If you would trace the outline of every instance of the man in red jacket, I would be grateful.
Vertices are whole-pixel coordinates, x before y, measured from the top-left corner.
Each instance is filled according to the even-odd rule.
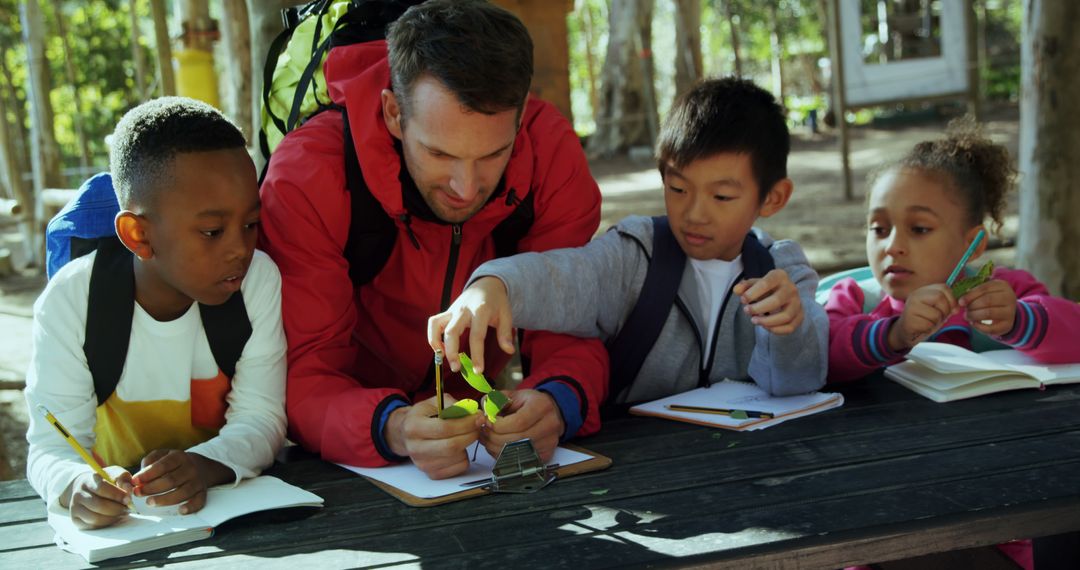
[[[425,337],[427,317],[447,308],[474,268],[497,254],[492,231],[524,202],[531,202],[532,222],[515,250],[535,251],[584,245],[598,229],[600,194],[571,125],[549,104],[527,96],[532,74],[532,43],[524,26],[512,14],[481,0],[431,0],[406,12],[388,31],[387,40],[334,47],[324,66],[331,99],[347,111],[348,132],[339,111],[320,112],[286,137],[273,154],[262,188],[262,246],[277,263],[282,274],[283,318],[288,341],[287,407],[290,437],[330,461],[372,467],[410,458],[432,478],[450,477],[468,468],[466,448],[478,439],[493,455],[507,442],[530,436],[543,458],[549,459],[559,441],[599,429],[599,406],[607,394],[608,354],[599,342],[540,332],[526,332],[521,348],[527,374],[505,415],[489,426],[479,416],[453,420],[435,419],[432,354]],[[373,279],[355,286],[350,277],[350,201],[343,139],[349,132],[364,182],[394,228],[390,256]],[[461,398],[479,396],[444,365],[442,374],[447,392]],[[488,372],[498,372],[509,358],[491,346],[487,353]]]

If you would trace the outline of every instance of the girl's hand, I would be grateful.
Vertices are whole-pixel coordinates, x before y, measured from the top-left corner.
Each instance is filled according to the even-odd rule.
[[[948,287],[943,284],[934,284],[922,287],[911,293],[906,300],[904,310],[891,327],[888,336],[888,344],[893,351],[908,350],[940,329],[957,308],[957,303]]]
[[[117,482],[117,486],[108,483],[96,473],[90,472],[81,475],[74,480],[70,488],[70,496],[61,496],[60,501],[61,506],[69,506],[71,519],[77,527],[84,529],[100,528],[113,525],[127,515],[131,502],[130,493],[132,489],[131,474],[119,466],[106,467],[106,471]]]
[[[973,328],[988,335],[1000,337],[1011,331],[1014,325],[1017,307],[1017,297],[1011,286],[1005,281],[998,279],[993,279],[976,287],[964,295],[959,301],[959,306],[965,310],[965,318]]]
[[[459,352],[459,338],[465,329],[469,329],[470,358],[477,373],[482,373],[484,369],[484,342],[490,325],[495,327],[500,348],[509,355],[514,352],[511,308],[505,284],[497,277],[487,276],[474,281],[453,303],[445,312],[430,317],[428,323],[428,341],[433,350],[443,350],[452,371],[460,371]]]
[[[234,477],[232,470],[217,462],[197,454],[183,451],[158,449],[150,452],[143,458],[141,470],[132,477],[135,493],[140,496],[153,496],[147,499],[147,504],[154,507],[181,504],[179,510],[180,514],[189,514],[199,511],[205,506],[207,495],[207,488],[227,481]]]
[[[786,335],[795,331],[803,321],[804,314],[797,288],[786,272],[780,269],[774,269],[761,278],[744,280],[733,287],[733,292],[740,297],[744,312],[751,316],[751,322],[777,335]]]

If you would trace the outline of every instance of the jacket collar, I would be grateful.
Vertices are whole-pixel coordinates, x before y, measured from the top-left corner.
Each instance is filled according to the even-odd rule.
[[[767,248],[763,245],[754,232],[751,232],[747,234],[742,247],[741,258],[743,266],[743,273],[746,278],[759,278],[764,277],[767,273],[775,268],[775,263]]]

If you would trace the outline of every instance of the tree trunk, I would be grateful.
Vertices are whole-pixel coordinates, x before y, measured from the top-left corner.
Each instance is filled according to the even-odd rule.
[[[9,198],[15,199],[20,205],[23,212],[29,212],[33,201],[22,179],[22,171],[17,160],[18,153],[12,139],[8,121],[6,87],[10,85],[0,84],[0,180],[3,184]],[[20,230],[23,236],[22,244],[24,249],[20,258],[27,260],[33,259],[33,245],[34,238],[33,227],[26,214],[19,216],[24,220],[19,223]],[[0,58],[6,57],[6,49],[0,52]]]
[[[169,96],[176,95],[176,84],[172,61],[171,41],[168,31],[167,12],[164,0],[150,0],[155,36],[155,49],[157,56],[157,65],[162,95]]]
[[[40,196],[45,187],[61,187],[62,183],[60,172],[60,155],[53,128],[53,110],[50,100],[51,84],[48,64],[45,58],[45,27],[38,0],[27,0],[19,6],[28,61],[28,78],[27,82],[31,111],[31,163],[33,168],[34,190],[33,204],[26,204],[33,227],[32,247],[35,264],[39,264],[43,250],[43,239],[41,224],[45,223],[43,206]]]
[[[15,165],[18,169],[17,173],[21,185],[26,188],[23,170],[29,162],[28,138],[24,122],[22,118],[25,114],[27,103],[16,88],[11,70],[7,64],[7,60],[3,53],[0,53],[0,73],[3,77],[3,90],[0,95],[4,100],[7,107],[11,109],[14,117],[14,123],[8,122],[7,116],[3,118],[9,127],[9,136],[11,144],[9,148]],[[30,208],[28,203],[25,208]]]
[[[726,19],[728,23],[729,27],[732,48],[734,71],[735,76],[742,77],[743,73],[741,61],[738,25],[735,20],[735,12],[733,8],[734,0],[722,0]]]
[[[583,37],[585,41],[584,50],[586,61],[586,70],[588,79],[589,99],[591,110],[591,114],[594,120],[599,116],[599,96],[595,57],[592,49],[595,44],[595,36],[594,23],[591,9],[587,1],[582,7],[583,13],[582,25]]]
[[[146,64],[144,54],[141,46],[138,13],[138,0],[130,0],[129,7],[130,20],[132,53],[135,71],[135,93],[137,94],[139,101],[145,101],[147,97]]]
[[[656,109],[652,86],[648,84],[652,77],[651,40],[652,0],[625,0],[611,4],[609,15],[609,36],[606,59],[603,69],[601,93],[601,113],[597,120],[597,129],[589,141],[589,153],[611,156],[636,146],[651,147],[655,139]]]
[[[1022,174],[1020,185],[1020,220],[1017,258],[1020,265],[1046,284],[1052,294],[1080,300],[1080,259],[1075,248],[1080,239],[1080,190],[1077,186],[1080,175],[1080,109],[1072,103],[1072,95],[1080,89],[1080,74],[1075,73],[1080,64],[1080,36],[1073,31],[1073,23],[1080,19],[1080,3],[1049,0],[1029,0],[1025,5],[1021,71],[1022,75],[1019,170]]]
[[[255,131],[252,120],[252,67],[251,38],[248,9],[245,0],[223,0],[223,11],[225,23],[223,27],[225,44],[228,55],[228,69],[229,77],[225,79],[229,85],[230,100],[228,106],[234,120],[251,146],[253,144]]]
[[[702,9],[701,0],[676,0],[675,35],[675,75],[676,97],[690,90],[702,75],[701,24],[701,13]]]
[[[83,125],[82,104],[80,84],[77,77],[72,59],[69,39],[67,33],[66,21],[63,12],[63,6],[59,2],[53,6],[64,55],[65,71],[68,83],[71,89],[75,108],[72,113],[72,121],[80,146],[80,166],[84,169],[88,169],[90,165],[90,154],[89,145]]]
[[[776,0],[766,1],[771,29],[770,37],[771,59],[772,90],[782,107],[786,107],[783,71],[784,45],[784,39],[781,20]]]

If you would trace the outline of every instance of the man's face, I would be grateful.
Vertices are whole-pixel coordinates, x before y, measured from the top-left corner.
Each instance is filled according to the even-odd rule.
[[[176,155],[172,165],[172,185],[160,192],[152,211],[145,216],[148,221],[146,227],[153,253],[151,262],[160,280],[172,291],[164,294],[181,300],[185,298],[209,305],[223,304],[239,289],[252,259],[258,231],[260,204],[254,167],[245,150],[240,148],[214,151],[181,153]]]
[[[396,97],[388,90],[383,92],[383,111],[387,126],[393,136],[401,140],[407,169],[426,203],[439,218],[450,223],[462,223],[481,209],[498,185],[511,155],[519,124],[519,110],[513,109],[489,115],[470,110],[460,103],[456,96],[435,79],[424,76],[413,85],[407,119],[402,117]]]

